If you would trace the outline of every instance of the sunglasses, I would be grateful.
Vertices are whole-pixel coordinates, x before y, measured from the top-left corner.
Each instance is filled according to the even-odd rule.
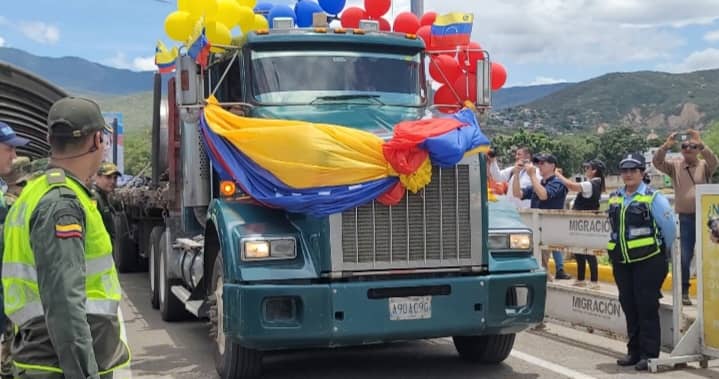
[[[685,150],[690,149],[695,150],[699,148],[699,145],[694,143],[683,143],[682,145],[681,143],[681,148]]]

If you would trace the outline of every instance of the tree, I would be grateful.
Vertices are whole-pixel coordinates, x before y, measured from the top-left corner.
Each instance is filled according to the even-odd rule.
[[[492,139],[492,144],[495,150],[499,155],[501,161],[507,165],[514,164],[513,152],[520,147],[527,147],[531,150],[533,154],[546,153],[550,153],[556,156],[559,162],[558,166],[564,169],[565,173],[577,172],[585,160],[585,156],[591,155],[587,149],[590,145],[585,142],[580,143],[580,137],[577,137],[576,142],[571,139],[567,141],[550,138],[546,134],[539,132],[527,132],[523,129],[518,132],[510,136],[497,136]]]
[[[132,175],[136,175],[151,162],[150,143],[151,139],[149,130],[144,130],[139,132],[127,135],[124,140],[125,144],[124,149],[124,160],[125,174]],[[144,174],[148,174],[147,170]]]
[[[603,160],[609,173],[618,174],[618,165],[622,158],[627,154],[633,152],[643,153],[647,149],[648,144],[644,137],[635,133],[630,127],[616,127],[609,128],[607,132],[598,137],[597,154],[599,159]]]

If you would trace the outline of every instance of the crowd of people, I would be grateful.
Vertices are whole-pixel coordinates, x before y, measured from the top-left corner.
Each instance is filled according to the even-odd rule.
[[[652,165],[671,179],[674,192],[674,210],[663,193],[651,187],[647,174],[647,164],[642,153],[627,153],[617,167],[623,183],[609,195],[607,214],[611,227],[606,250],[608,254],[627,326],[627,355],[616,362],[621,366],[633,366],[640,371],[648,369],[648,359],[659,357],[660,339],[659,300],[662,296],[661,287],[668,273],[668,267],[677,233],[676,215],[679,221],[683,305],[693,305],[689,296],[691,263],[694,256],[696,226],[695,221],[695,195],[696,185],[709,183],[719,164],[717,157],[703,142],[698,131],[690,130],[685,133],[672,133],[653,157]],[[545,153],[534,155],[526,146],[516,149],[514,165],[500,169],[494,154],[490,154],[488,165],[493,192],[507,188],[506,198],[519,208],[552,209],[564,209],[568,191],[577,193],[571,209],[578,211],[599,211],[601,195],[607,190],[606,179],[607,167],[600,159],[592,159],[583,163],[584,180],[575,181],[564,176],[555,155]],[[573,285],[598,289],[598,262],[594,251],[573,251],[577,266],[577,278]],[[554,277],[548,274],[548,279],[572,279],[564,270],[564,257],[561,251],[553,250],[552,254],[556,267]],[[667,151],[680,142],[681,158],[668,160]],[[542,264],[546,269],[549,253],[542,251]],[[585,280],[587,263],[590,271],[589,285]],[[496,184],[507,182],[505,187]]]

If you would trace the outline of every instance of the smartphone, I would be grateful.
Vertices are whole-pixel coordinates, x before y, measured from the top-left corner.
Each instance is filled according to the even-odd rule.
[[[689,134],[685,133],[677,133],[674,137],[675,141],[680,142],[688,141],[690,138]]]

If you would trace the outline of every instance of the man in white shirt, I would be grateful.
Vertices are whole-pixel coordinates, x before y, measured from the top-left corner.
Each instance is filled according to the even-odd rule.
[[[531,208],[531,199],[522,200],[514,196],[511,189],[515,178],[513,174],[514,165],[505,168],[501,170],[499,168],[495,156],[488,159],[490,162],[489,173],[495,181],[507,182],[509,190],[507,194],[508,200],[518,208]],[[527,163],[531,162],[532,156],[531,151],[526,147],[519,147],[515,153],[515,164],[521,162]],[[520,188],[532,187],[531,178],[523,168],[519,174]],[[541,177],[538,170],[536,172],[537,177],[541,182]]]

